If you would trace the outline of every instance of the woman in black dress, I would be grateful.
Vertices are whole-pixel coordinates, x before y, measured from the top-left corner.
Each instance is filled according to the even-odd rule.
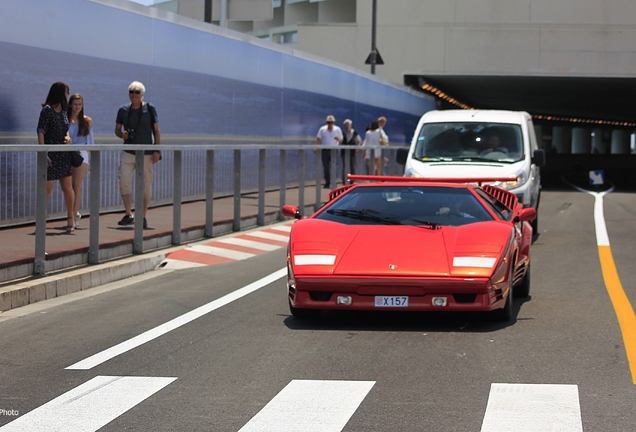
[[[40,113],[37,130],[39,144],[72,144],[68,132],[69,124],[67,112],[69,89],[68,85],[62,82],[56,82],[51,87],[49,93]],[[47,203],[53,188],[54,181],[59,180],[63,192],[68,215],[66,231],[70,233],[74,231],[73,208],[74,196],[72,185],[70,152],[48,152],[47,182]]]

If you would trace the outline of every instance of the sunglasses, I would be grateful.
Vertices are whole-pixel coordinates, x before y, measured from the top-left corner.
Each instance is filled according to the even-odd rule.
[[[129,90],[129,94],[141,94],[141,91],[139,90]]]

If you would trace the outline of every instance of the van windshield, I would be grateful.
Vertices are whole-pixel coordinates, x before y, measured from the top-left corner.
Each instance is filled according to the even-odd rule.
[[[446,123],[430,123],[423,126],[418,137],[413,158],[422,161],[480,161],[513,163],[523,159],[524,153],[522,142],[522,133],[520,125],[495,123],[459,122],[448,122]]]

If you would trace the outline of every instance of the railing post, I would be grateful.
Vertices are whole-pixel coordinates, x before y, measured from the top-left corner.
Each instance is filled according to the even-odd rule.
[[[305,185],[306,163],[306,149],[301,149],[298,156],[299,158],[299,162],[298,166],[299,170],[298,175],[299,179],[298,202],[298,207],[301,215],[304,215],[305,209]]]
[[[182,151],[174,151],[173,154],[174,158],[173,163],[173,220],[172,245],[181,245],[181,233],[182,187]]]
[[[279,208],[277,220],[281,221],[285,219],[282,214],[282,206],[285,205],[286,197],[286,172],[287,168],[286,159],[286,150],[282,149],[280,151],[279,174]]]
[[[135,167],[135,179],[134,216],[134,230],[133,253],[136,254],[143,254],[143,220],[144,216],[143,212],[144,206],[144,150],[137,150],[135,153],[136,160]]]
[[[257,222],[257,226],[265,226],[265,194],[266,172],[266,149],[259,149],[259,157],[258,180],[258,207]]]
[[[320,201],[321,203],[322,173],[322,152],[328,150],[322,150],[319,146],[318,149],[315,153],[316,157],[316,162],[315,185],[315,196],[314,213],[318,208]],[[326,178],[325,181],[329,181]]]
[[[206,186],[205,190],[206,198],[206,215],[204,236],[209,238],[213,237],[213,218],[214,196],[214,150],[206,150]]]
[[[90,219],[89,226],[90,230],[89,237],[89,253],[88,260],[89,264],[99,264],[99,222],[100,210],[101,188],[101,151],[91,151],[90,162],[90,182],[89,189],[90,193],[89,202]]]
[[[334,190],[337,186],[339,174],[337,170],[337,164],[338,156],[337,149],[329,149],[330,155],[330,178],[328,181]]]
[[[241,213],[241,150],[234,150],[234,208],[233,227],[233,231],[240,231]]]
[[[47,203],[46,195],[47,183],[47,151],[37,151],[36,186],[36,220],[35,243],[35,253],[33,271],[34,276],[41,276],[45,274],[46,238],[46,225]]]

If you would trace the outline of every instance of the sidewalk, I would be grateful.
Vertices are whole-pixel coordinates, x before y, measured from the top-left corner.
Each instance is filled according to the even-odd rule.
[[[181,215],[182,237],[180,246],[172,246],[173,206],[165,206],[149,209],[147,216],[148,229],[144,230],[144,254],[133,254],[134,226],[120,226],[116,223],[123,217],[123,212],[112,213],[100,215],[99,227],[100,264],[86,264],[89,246],[89,216],[82,218],[78,228],[71,235],[65,232],[66,220],[48,222],[46,232],[46,276],[32,277],[35,254],[34,225],[0,229],[0,312],[43,300],[87,289],[154,270],[164,259],[167,253],[183,248],[187,243],[204,240],[205,214],[205,201],[183,204]],[[214,220],[213,231],[214,237],[232,233],[234,212],[234,197],[214,199],[213,216]],[[257,227],[258,193],[241,196],[241,230]],[[277,215],[282,206],[279,202],[280,194],[277,190],[265,193],[265,225],[278,222]],[[305,215],[312,214],[315,198],[315,187],[305,187]],[[287,190],[284,204],[299,205],[297,188]],[[323,203],[327,198],[329,190],[323,189],[321,195]]]

